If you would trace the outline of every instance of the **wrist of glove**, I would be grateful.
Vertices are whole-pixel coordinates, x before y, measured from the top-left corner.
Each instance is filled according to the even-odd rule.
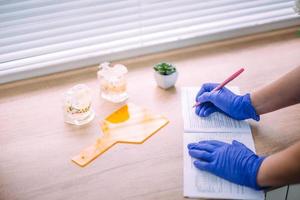
[[[251,102],[250,94],[242,95],[244,96],[237,95],[232,92],[227,88],[223,88],[217,91],[211,91],[219,84],[212,83],[208,83],[204,84],[196,96],[196,101],[201,103],[199,107],[198,105],[195,110],[196,114],[200,116],[200,117],[204,117],[208,116],[214,112],[221,112],[233,118],[238,120],[242,120],[251,118],[259,122],[260,118],[256,111]]]
[[[243,144],[235,140],[230,144],[219,141],[211,140],[207,141],[202,141],[198,143],[192,143],[188,145],[189,155],[196,159],[194,162],[195,167],[201,170],[207,171],[232,182],[242,185],[250,187],[257,190],[262,189],[257,183],[257,175],[260,167],[265,157],[258,156]]]
[[[248,92],[246,95],[242,96],[238,96],[238,98],[241,98],[241,107],[240,105],[242,114],[244,117],[244,119],[250,119],[250,118],[254,120],[258,121],[260,120],[260,116],[257,114],[255,109],[252,104],[251,100],[250,95]]]

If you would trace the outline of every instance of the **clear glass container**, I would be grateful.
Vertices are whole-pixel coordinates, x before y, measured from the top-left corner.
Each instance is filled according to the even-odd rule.
[[[91,91],[89,87],[83,84],[78,84],[73,87],[67,91],[64,95],[63,100],[64,118],[66,123],[74,124],[77,125],[81,125],[86,124],[93,120],[95,115],[95,114],[92,108],[92,96]]]
[[[122,102],[128,99],[126,75],[128,71],[126,67],[124,65],[118,64],[111,66],[110,63],[106,62],[99,65],[99,70],[97,74],[100,86],[100,91],[102,98],[103,98],[111,102],[117,103]]]

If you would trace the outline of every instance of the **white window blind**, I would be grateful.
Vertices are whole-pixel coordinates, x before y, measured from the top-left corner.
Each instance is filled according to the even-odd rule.
[[[217,40],[296,25],[300,25],[300,19],[293,9],[294,0],[212,0],[205,1],[199,0],[67,0],[0,0],[0,83],[86,66],[99,63],[105,60],[112,60],[130,57]]]

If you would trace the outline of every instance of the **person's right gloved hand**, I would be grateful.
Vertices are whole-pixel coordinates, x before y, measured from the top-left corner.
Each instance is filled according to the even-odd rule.
[[[235,94],[228,89],[224,87],[216,92],[211,91],[220,84],[214,83],[205,83],[200,90],[196,96],[196,102],[200,102],[201,104],[195,108],[195,113],[201,117],[205,117],[217,111],[224,113],[229,116],[233,118],[238,120],[242,120],[251,118],[257,121],[259,121],[260,118],[252,104],[250,98],[250,94],[240,96]]]

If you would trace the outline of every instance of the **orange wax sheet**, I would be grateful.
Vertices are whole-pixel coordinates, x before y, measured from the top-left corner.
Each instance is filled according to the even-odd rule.
[[[94,144],[84,149],[80,154],[73,157],[72,161],[82,167],[86,166],[88,164],[93,160],[106,151],[111,147],[117,143],[123,143],[140,144],[142,143],[159,130],[166,125],[169,121],[163,116],[151,113],[149,110],[131,103],[128,103],[105,118],[100,124],[101,129],[103,133],[103,137],[99,138]]]

